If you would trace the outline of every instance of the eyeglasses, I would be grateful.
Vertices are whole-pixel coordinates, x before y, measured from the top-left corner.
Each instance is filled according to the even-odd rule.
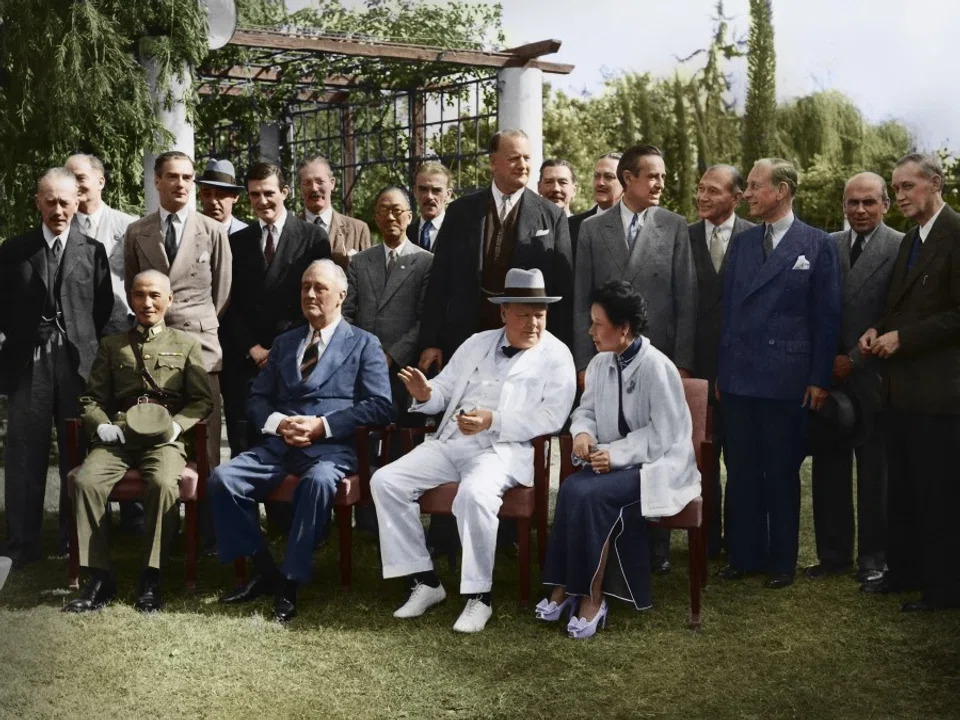
[[[376,215],[382,217],[391,216],[396,219],[403,217],[404,213],[412,212],[410,209],[397,207],[388,208],[386,207],[378,207],[376,211]]]

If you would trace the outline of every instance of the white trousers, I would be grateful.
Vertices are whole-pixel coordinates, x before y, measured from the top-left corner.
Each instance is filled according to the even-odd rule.
[[[460,485],[452,507],[462,545],[462,556],[460,592],[465,595],[491,591],[500,509],[504,491],[519,484],[509,476],[503,463],[492,448],[482,446],[472,437],[457,436],[449,440],[428,440],[406,455],[378,470],[371,479],[371,493],[376,506],[384,578],[399,577],[432,570],[434,565],[427,548],[417,500],[425,491],[448,482],[456,482]]]

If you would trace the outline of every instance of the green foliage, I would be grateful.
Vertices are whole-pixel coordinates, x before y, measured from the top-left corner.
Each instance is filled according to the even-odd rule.
[[[742,163],[744,168],[751,168],[757,159],[776,155],[779,151],[777,139],[776,110],[776,60],[771,0],[750,0],[750,14],[751,22],[748,44],[748,86],[743,127]]]

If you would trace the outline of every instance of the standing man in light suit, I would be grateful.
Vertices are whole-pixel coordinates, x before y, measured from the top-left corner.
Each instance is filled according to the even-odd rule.
[[[133,326],[135,319],[128,303],[124,285],[124,259],[123,240],[127,227],[137,218],[107,206],[103,201],[102,195],[105,184],[105,173],[103,163],[94,155],[74,154],[67,159],[65,167],[76,175],[79,188],[79,207],[71,222],[81,233],[98,241],[104,246],[109,264],[114,297],[113,310],[109,321],[103,331],[104,336],[127,331]]]
[[[735,236],[755,225],[736,215],[736,209],[743,196],[744,181],[738,169],[728,165],[717,165],[707,169],[698,184],[696,198],[699,221],[689,226],[692,252],[697,275],[698,297],[698,309],[693,377],[705,379],[711,384],[710,401],[714,408],[713,417],[714,463],[709,524],[708,551],[710,557],[718,557],[723,546],[723,527],[725,518],[720,468],[722,445],[722,416],[714,393],[721,328],[723,277],[728,249]]]
[[[436,240],[445,217],[446,207],[453,195],[453,176],[449,169],[438,162],[427,162],[419,167],[416,174],[414,190],[419,211],[418,222],[411,222],[407,229],[407,239],[414,244],[434,253]]]
[[[220,464],[222,404],[219,379],[222,366],[222,351],[218,336],[219,320],[227,305],[232,285],[232,254],[227,234],[220,223],[196,212],[189,204],[194,190],[194,167],[192,159],[180,151],[168,151],[159,155],[155,162],[155,184],[159,195],[160,209],[129,225],[126,233],[124,254],[125,286],[128,294],[132,291],[134,277],[144,270],[154,269],[168,275],[176,301],[166,315],[166,326],[186,332],[199,340],[213,400],[213,411],[208,418],[208,456],[211,469]],[[204,507],[201,511],[204,537],[209,538],[213,531],[212,520]]]
[[[793,585],[798,552],[800,508],[800,469],[805,453],[808,408],[817,409],[824,403],[831,381],[841,314],[840,270],[836,244],[827,234],[795,219],[792,207],[799,180],[796,169],[784,159],[759,159],[749,174],[745,195],[751,214],[765,223],[740,234],[728,249],[723,292],[723,315],[717,381],[723,412],[729,515],[727,538],[729,564],[719,571],[720,577],[734,581],[752,573],[768,573],[766,588],[777,589]]]
[[[374,473],[370,487],[378,513],[384,578],[406,577],[410,580],[411,597],[394,615],[399,618],[417,617],[446,597],[427,548],[417,500],[424,491],[450,481],[460,482],[453,508],[463,549],[460,590],[467,602],[453,630],[469,633],[482,631],[492,614],[492,583],[499,510],[504,492],[513,486],[533,484],[533,437],[558,432],[566,421],[575,395],[575,374],[572,356],[567,348],[546,329],[547,307],[561,298],[547,296],[540,270],[509,269],[502,294],[489,300],[500,308],[504,327],[475,334],[460,347],[440,373],[430,381],[417,369],[408,366],[399,374],[415,402],[410,411],[426,414],[444,413],[435,435],[406,455]]]
[[[637,145],[624,152],[617,166],[617,176],[625,191],[619,203],[602,215],[588,219],[581,225],[574,279],[574,354],[578,371],[578,384],[582,390],[586,368],[597,351],[589,334],[592,291],[612,280],[626,280],[643,296],[648,305],[649,325],[646,334],[652,345],[666,355],[677,367],[682,377],[691,377],[694,361],[697,308],[697,286],[687,222],[683,217],[659,207],[666,177],[665,165],[660,149],[649,145]],[[650,528],[648,534],[651,546],[651,567],[658,573],[670,572],[669,530]]]
[[[876,173],[866,172],[851,177],[844,186],[843,207],[850,229],[831,235],[838,247],[843,286],[843,307],[838,350],[833,367],[833,386],[856,398],[865,435],[861,438],[829,436],[822,438],[822,446],[813,450],[812,489],[818,563],[804,571],[807,577],[812,579],[850,571],[854,548],[853,457],[857,462],[857,493],[856,512],[858,581],[865,582],[879,579],[885,566],[887,465],[885,444],[880,421],[881,393],[878,362],[871,356],[864,356],[857,347],[860,336],[881,318],[896,258],[903,235],[884,224],[883,217],[890,205],[886,182]]]
[[[370,229],[365,222],[342,214],[335,211],[332,204],[332,194],[337,184],[329,162],[326,158],[317,155],[303,159],[298,170],[301,194],[304,201],[304,220],[319,226],[327,233],[332,251],[333,260],[345,270],[354,255],[371,246]]]

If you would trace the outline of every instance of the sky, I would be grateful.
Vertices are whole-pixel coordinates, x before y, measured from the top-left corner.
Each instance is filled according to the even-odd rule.
[[[924,150],[945,147],[960,151],[960,74],[955,69],[955,48],[960,30],[960,0],[772,0],[777,56],[777,95],[780,102],[821,90],[837,89],[850,97],[872,123],[896,118],[908,126]],[[670,75],[681,57],[710,44],[716,0],[503,0],[503,24],[509,46],[553,38],[563,41],[559,52],[549,59],[577,66],[571,75],[544,75],[553,87],[574,94],[603,92],[604,77],[626,71]],[[730,37],[746,38],[749,25],[748,0],[724,0],[725,14],[730,19]],[[734,75],[734,93],[742,105],[746,83],[746,64],[742,61],[730,65]],[[286,0],[290,10],[310,5],[310,0]],[[362,0],[342,0],[349,7],[358,7]]]

